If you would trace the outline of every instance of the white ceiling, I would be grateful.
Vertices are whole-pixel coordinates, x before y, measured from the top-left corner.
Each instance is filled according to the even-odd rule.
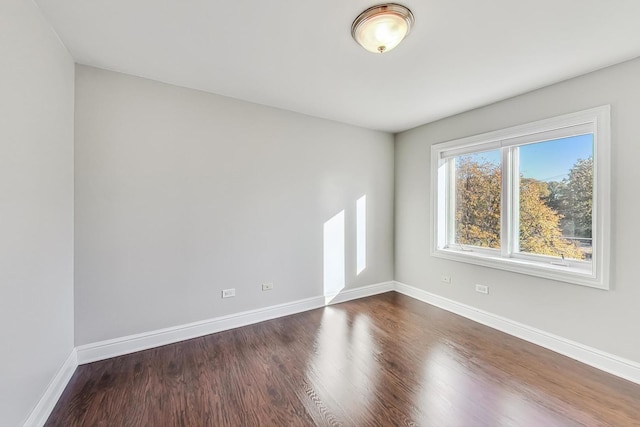
[[[369,54],[350,38],[350,23],[364,9],[378,3],[370,0],[36,0],[77,62],[351,124],[394,133],[614,64],[640,56],[640,0],[400,0],[414,12],[416,23],[413,32],[398,48],[383,55]]]

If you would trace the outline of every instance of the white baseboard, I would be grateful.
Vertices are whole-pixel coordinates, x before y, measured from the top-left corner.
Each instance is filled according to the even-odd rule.
[[[376,284],[342,291],[337,294],[329,296],[319,296],[268,307],[186,324],[84,345],[77,346],[78,363],[83,364],[106,359],[156,347],[174,343],[268,320],[322,307],[329,304],[334,304],[394,290],[394,281]]]
[[[43,426],[47,420],[61,395],[74,373],[78,365],[78,361],[76,349],[74,348],[52,380],[46,389],[43,395],[40,399],[23,425],[25,427],[36,427]]]
[[[336,304],[348,301],[362,298],[386,292],[395,291],[395,282],[389,281],[390,282],[385,282],[352,289],[343,290],[334,295],[326,296],[324,300],[330,300],[329,304]]]
[[[400,293],[435,306],[532,343],[566,356],[601,370],[636,383],[640,385],[640,364],[561,337],[520,323],[443,297],[428,292],[400,282],[395,282],[395,290]]]

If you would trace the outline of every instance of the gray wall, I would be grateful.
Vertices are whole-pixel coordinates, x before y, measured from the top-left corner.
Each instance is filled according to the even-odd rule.
[[[640,180],[640,133],[637,126],[640,115],[640,60],[634,60],[482,108],[403,132],[396,137],[395,190],[396,203],[395,230],[395,279],[425,290],[640,363],[640,335],[637,330],[640,323],[640,282],[637,277],[638,247],[640,240],[638,184]],[[612,290],[605,291],[434,258],[429,255],[429,194],[430,188],[429,151],[432,144],[585,109],[611,103],[612,113]],[[474,292],[474,283],[490,285],[492,293],[485,295]],[[452,276],[452,285],[440,283],[439,276],[446,273]]]
[[[74,67],[72,59],[43,18],[33,2],[21,0],[3,0],[0,4],[0,287],[0,342],[2,347],[0,369],[0,426],[15,426],[23,423],[73,349],[73,123]]]
[[[346,288],[393,280],[393,136],[117,73],[78,65],[76,69],[76,221],[75,230],[76,260],[75,304],[76,345],[80,345],[316,296],[323,295],[323,224],[339,212],[345,209],[346,255]],[[355,229],[356,199],[367,194],[368,253],[367,268],[356,276]],[[236,288],[236,298],[221,299],[221,289]],[[274,291],[261,292],[262,282],[274,282]]]

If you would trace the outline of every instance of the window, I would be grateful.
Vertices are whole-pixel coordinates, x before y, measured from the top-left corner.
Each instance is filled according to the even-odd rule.
[[[605,106],[489,133],[432,145],[432,255],[439,257],[604,289],[608,289],[610,209],[609,195],[610,155],[609,133],[610,107]]]

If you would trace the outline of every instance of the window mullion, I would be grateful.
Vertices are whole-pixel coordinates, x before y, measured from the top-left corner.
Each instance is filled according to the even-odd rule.
[[[511,178],[511,195],[512,199],[511,208],[511,221],[509,230],[510,238],[510,243],[509,247],[510,255],[520,252],[520,170],[519,146],[509,147],[510,154],[511,166],[510,180]]]
[[[508,146],[501,148],[501,226],[500,230],[501,248],[501,257],[509,257],[511,253],[510,249],[511,235],[510,228],[512,212],[511,206],[512,202],[512,190],[511,167],[512,169],[510,154],[511,150]]]

